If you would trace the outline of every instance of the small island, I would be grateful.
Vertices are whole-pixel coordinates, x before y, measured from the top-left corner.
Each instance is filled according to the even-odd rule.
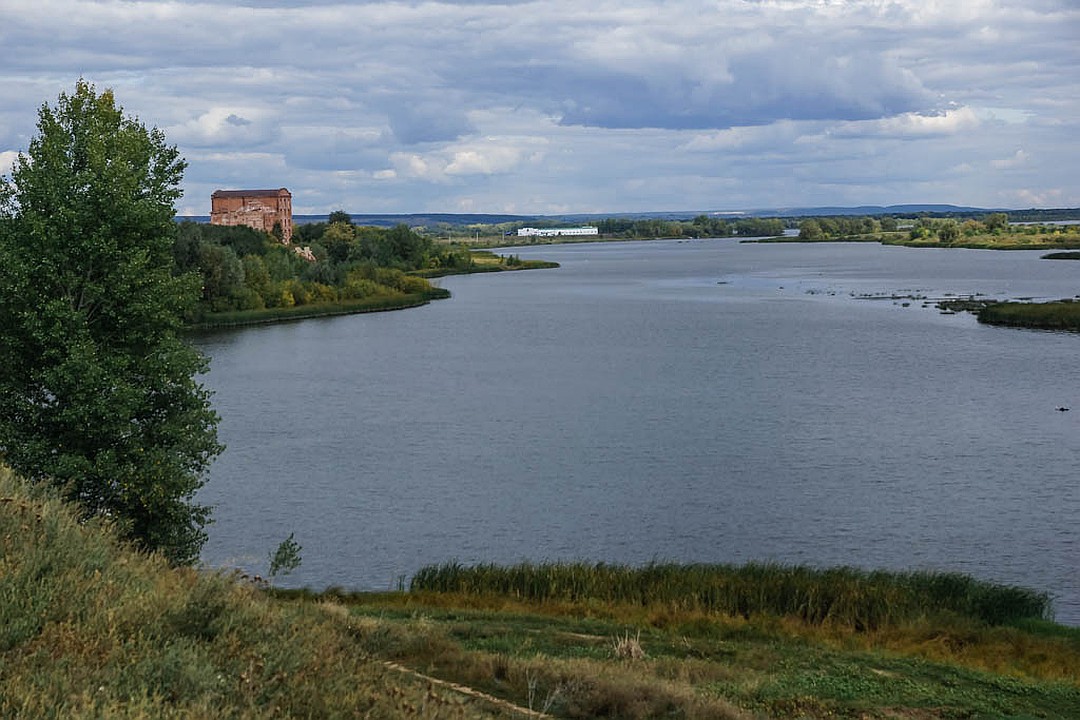
[[[799,223],[797,236],[756,239],[744,242],[778,243],[872,242],[918,248],[954,248],[990,250],[1041,250],[1054,249],[1063,251],[1042,255],[1043,259],[1057,260],[1080,259],[1080,238],[1080,225],[1036,222],[1012,224],[1007,213],[996,212],[976,218],[921,217],[908,221],[890,217],[835,217],[805,218]],[[1011,327],[1060,331],[1080,331],[1080,304],[1069,298],[1046,302],[974,300],[959,304],[952,301],[947,311],[965,310],[974,312],[981,323]]]

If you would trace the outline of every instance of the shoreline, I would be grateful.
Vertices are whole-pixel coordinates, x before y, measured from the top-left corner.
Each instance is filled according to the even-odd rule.
[[[736,240],[744,244],[782,244],[874,243],[910,248],[952,249],[1069,251],[1080,248],[1080,240],[1038,243],[1001,243],[984,239],[946,244],[907,239],[905,232],[892,233],[902,237],[889,238],[879,234],[816,239],[782,236],[739,239],[735,236],[718,238],[550,238],[524,245],[487,245],[482,242],[471,246],[474,264],[467,268],[432,268],[410,272],[413,276],[429,279],[462,275],[558,268],[560,263],[540,260],[521,260],[515,256],[498,255],[495,250],[535,246],[592,243],[707,240]],[[410,309],[423,306],[434,300],[450,298],[450,292],[437,287],[430,292],[341,303],[310,304],[297,307],[215,313],[185,327],[184,332],[202,332],[334,316]],[[1014,300],[980,301],[974,305],[948,309],[974,312],[980,323],[1002,327],[1053,331],[1080,332],[1080,304],[1069,298],[1042,302],[1026,302]],[[1042,259],[1076,259],[1076,253],[1061,252],[1044,255]]]
[[[209,314],[199,322],[189,324],[184,327],[185,332],[207,332],[224,329],[298,321],[312,318],[402,310],[420,307],[428,304],[433,300],[446,299],[450,297],[450,292],[437,287],[437,292],[429,292],[356,301],[352,303],[334,303],[312,304],[291,307]]]
[[[923,239],[911,239],[906,232],[893,232],[809,239],[796,236],[784,236],[748,239],[740,241],[749,244],[795,243],[799,244],[858,243],[877,243],[887,246],[934,249],[956,249],[1018,251],[1075,250],[1080,248],[1080,237],[1068,236],[1061,238],[1050,237],[1043,241],[1022,241],[1027,235],[1008,235],[1002,236],[986,235],[945,243]],[[1010,242],[1013,238],[1018,241]]]
[[[235,311],[208,314],[199,321],[185,326],[184,331],[194,333],[296,321],[324,317],[403,310],[421,307],[435,300],[449,299],[452,293],[442,288],[434,287],[429,291],[396,296],[384,296],[347,302],[313,303],[287,308],[267,308],[259,310]],[[435,268],[410,272],[409,275],[427,280],[450,276],[499,272],[511,272],[542,269],[554,269],[559,267],[559,263],[537,260],[517,260],[512,264],[507,264],[507,258],[485,251],[480,251],[477,258],[480,262],[467,268]]]

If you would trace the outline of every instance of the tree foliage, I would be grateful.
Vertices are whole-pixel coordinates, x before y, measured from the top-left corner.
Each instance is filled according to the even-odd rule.
[[[124,116],[109,90],[100,93],[80,79],[73,94],[61,94],[55,107],[41,106],[37,134],[14,165],[11,180],[0,183],[0,316],[5,324],[0,340],[0,456],[27,479],[56,485],[68,499],[77,501],[86,513],[111,517],[140,548],[160,551],[177,563],[194,561],[204,541],[209,509],[193,502],[212,458],[221,451],[208,392],[194,378],[206,368],[206,360],[178,336],[182,313],[198,298],[198,278],[173,273],[176,230],[173,215],[185,162],[157,129],[148,130],[136,119]]]
[[[328,224],[342,223],[348,225],[352,224],[351,216],[345,211],[340,209],[331,212],[328,217]]]
[[[657,218],[634,219],[630,218],[606,218],[596,223],[600,234],[610,237],[622,237],[638,239],[657,238],[677,238],[684,237],[693,238],[738,236],[743,237],[769,237],[783,235],[785,228],[784,222],[777,218],[741,218],[731,221],[718,217],[706,215],[698,215],[690,221],[676,220],[668,220]]]
[[[294,540],[294,533],[290,533],[289,537],[281,542],[275,551],[269,557],[268,575],[271,579],[280,574],[285,575],[290,573],[301,565],[302,561],[301,553],[302,547]]]
[[[197,323],[209,313],[236,310],[254,310],[431,292],[431,284],[419,277],[408,278],[405,273],[450,267],[467,267],[471,261],[468,249],[439,245],[403,225],[391,228],[352,225],[343,211],[334,211],[335,222],[298,224],[292,240],[310,249],[316,261],[306,260],[266,233],[243,227],[218,226],[191,222],[181,223],[174,251],[178,273],[194,273],[201,278],[202,296],[198,305],[186,318]]]
[[[806,218],[799,223],[799,239],[808,241],[836,239],[876,233],[883,230],[882,221],[868,216],[827,216]],[[895,230],[895,219],[891,224]]]

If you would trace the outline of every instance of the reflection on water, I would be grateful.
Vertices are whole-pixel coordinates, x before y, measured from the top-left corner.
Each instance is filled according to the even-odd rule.
[[[916,302],[858,300],[859,294],[985,294],[997,297],[1076,295],[1080,263],[1040,261],[1037,253],[910,249],[869,245],[752,245],[716,240],[523,248],[513,252],[563,263],[560,270],[447,278],[454,298],[411,311],[323,319],[202,336],[227,451],[216,463],[200,499],[217,507],[204,560],[264,570],[267,554],[292,531],[303,546],[303,566],[289,579],[298,585],[388,588],[423,565],[455,559],[461,562],[578,559],[639,563],[654,560],[737,562],[755,559],[822,565],[955,569],[989,579],[1030,585],[1057,595],[1058,620],[1080,625],[1078,412],[1056,412],[1057,406],[1080,406],[1075,378],[1080,365],[1080,336],[983,327],[968,315],[943,315]]]

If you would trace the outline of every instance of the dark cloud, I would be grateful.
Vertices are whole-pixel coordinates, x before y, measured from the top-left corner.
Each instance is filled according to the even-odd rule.
[[[394,135],[401,144],[408,145],[446,141],[452,141],[475,131],[466,118],[460,107],[411,97],[401,97],[387,108],[388,119]]]
[[[355,171],[359,170],[376,171],[386,167],[388,160],[385,141],[382,135],[376,131],[356,131],[348,129],[320,128],[312,130],[291,131],[283,153],[285,161],[289,167],[305,170],[324,171]]]
[[[838,58],[820,52],[778,56],[765,53],[731,59],[728,82],[681,76],[644,76],[607,68],[576,66],[499,65],[491,75],[489,92],[506,95],[521,94],[528,103],[560,116],[562,124],[612,128],[721,129],[744,125],[761,125],[783,120],[861,120],[932,109],[937,99],[911,75],[872,55]]]

